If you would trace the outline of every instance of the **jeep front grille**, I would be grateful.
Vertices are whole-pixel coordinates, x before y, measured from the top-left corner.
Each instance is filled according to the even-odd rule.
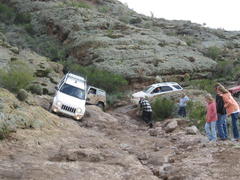
[[[67,111],[74,113],[75,113],[76,109],[77,108],[69,107],[71,106],[62,105],[61,109]]]

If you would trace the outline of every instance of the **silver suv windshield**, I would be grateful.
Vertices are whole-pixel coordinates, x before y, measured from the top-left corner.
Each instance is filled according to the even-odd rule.
[[[85,98],[85,92],[84,90],[73,86],[66,83],[65,84],[64,83],[60,89],[60,93],[61,92],[74,97],[80,99],[84,100]]]
[[[152,88],[152,87],[153,86],[149,86],[142,91],[146,93]]]

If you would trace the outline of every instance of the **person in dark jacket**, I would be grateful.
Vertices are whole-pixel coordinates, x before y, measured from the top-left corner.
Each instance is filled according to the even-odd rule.
[[[218,95],[221,93],[218,90],[218,86],[220,85],[216,84],[215,88],[216,94],[217,92],[216,97],[216,104],[218,119],[216,123],[216,124],[218,135],[219,136],[221,140],[226,140],[228,137],[227,128],[227,124],[226,120],[227,116],[226,114],[226,110],[224,106],[224,102],[222,96]]]
[[[142,111],[142,117],[145,123],[147,123],[151,129],[153,127],[152,116],[152,108],[149,102],[145,97],[145,99],[142,97],[141,97],[139,102],[141,111]]]

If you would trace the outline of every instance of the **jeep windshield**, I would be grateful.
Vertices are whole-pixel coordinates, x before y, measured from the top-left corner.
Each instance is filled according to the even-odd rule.
[[[84,90],[68,84],[66,82],[65,85],[64,83],[60,89],[60,93],[61,92],[74,97],[80,99],[84,100],[85,98],[85,92]]]

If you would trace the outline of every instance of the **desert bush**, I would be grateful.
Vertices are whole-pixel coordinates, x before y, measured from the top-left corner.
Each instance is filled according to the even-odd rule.
[[[42,95],[43,94],[43,90],[41,86],[38,84],[32,84],[34,85],[30,85],[28,89],[31,93],[39,95]]]
[[[15,17],[15,12],[13,8],[11,8],[4,4],[0,3],[0,21],[7,23],[9,23],[13,21]]]
[[[76,2],[72,1],[73,2],[67,2],[66,5],[72,7],[78,8],[82,8],[91,9],[91,6],[88,4],[84,2],[79,2],[81,1]]]
[[[8,126],[5,122],[0,122],[0,140],[2,140],[8,137],[9,136],[11,132]]]
[[[197,129],[203,130],[204,128],[205,120],[206,110],[205,106],[201,103],[199,102],[189,101],[187,105],[188,112],[187,114],[188,118],[192,121],[190,122],[197,127],[199,128]]]
[[[186,36],[185,38],[184,36],[184,39],[186,43],[188,46],[192,46],[193,44],[197,42],[197,40],[190,36]]]
[[[124,99],[126,96],[126,94],[122,92],[118,92],[116,93],[111,93],[107,95],[107,105],[110,107],[114,107],[114,103],[115,104],[120,101]]]
[[[192,87],[197,89],[204,90],[212,94],[216,93],[215,92],[214,88],[214,84],[215,84],[217,83],[213,80],[209,79],[202,79],[200,80],[192,80],[189,82]]]
[[[29,33],[31,35],[35,35],[36,32],[35,31],[33,28],[33,25],[31,24],[26,24],[25,23],[24,28],[28,34]]]
[[[0,70],[0,85],[5,88],[15,93],[16,93],[21,89],[25,89],[34,79],[33,73],[29,67],[28,66],[28,65],[20,61],[13,61],[15,62],[11,62],[9,69],[5,70]]]
[[[2,140],[8,137],[9,137],[10,134],[13,130],[13,128],[11,128],[9,123],[10,122],[6,121],[6,117],[4,113],[0,112],[0,140]]]
[[[110,7],[106,6],[102,6],[98,8],[98,11],[101,13],[106,13],[110,11],[111,11]]]
[[[152,104],[153,112],[154,119],[158,121],[161,120],[163,120],[172,116],[174,112],[175,108],[176,109],[174,101],[169,98],[163,97],[159,97],[155,99]]]
[[[27,99],[28,95],[27,91],[23,89],[21,89],[18,91],[17,98],[21,101],[25,101]]]
[[[205,53],[206,56],[211,58],[215,60],[221,56],[222,54],[222,50],[219,48],[215,46],[211,46],[213,47],[209,47]]]
[[[142,19],[138,17],[134,18],[131,18],[129,21],[130,24],[138,24],[142,22]]]
[[[123,22],[127,24],[129,23],[130,19],[131,18],[127,15],[123,15],[119,17],[119,21]]]
[[[226,77],[225,78],[233,75],[234,71],[234,66],[232,62],[224,61],[219,61],[217,65],[215,71],[213,75],[216,78]]]
[[[65,66],[65,71],[69,71],[80,75],[86,77],[87,77],[88,83],[94,86],[101,88],[105,90],[109,93],[116,92],[122,90],[128,83],[128,82],[125,78],[120,75],[109,72],[104,70],[100,70],[96,68],[92,67],[85,67],[75,64],[71,62],[63,63]]]
[[[16,17],[14,21],[16,24],[29,24],[31,21],[31,14],[27,13],[18,13],[17,12]]]

